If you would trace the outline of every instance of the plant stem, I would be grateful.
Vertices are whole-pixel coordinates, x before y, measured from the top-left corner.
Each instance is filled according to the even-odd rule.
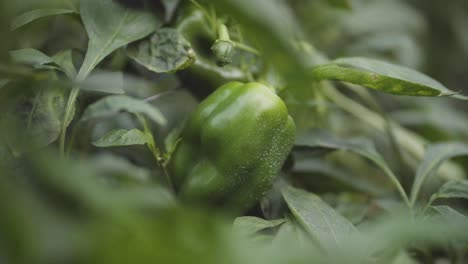
[[[76,100],[78,96],[80,89],[78,85],[75,85],[70,93],[67,103],[67,104],[63,120],[62,121],[62,125],[61,130],[59,147],[60,153],[63,157],[65,153],[65,142],[67,129],[71,116],[71,114],[75,106]]]
[[[150,129],[146,120],[143,116],[139,115],[137,115],[138,120],[139,120],[143,127],[145,135],[147,136],[148,140],[148,147],[153,155],[158,165],[163,171],[166,181],[168,185],[171,190],[175,190],[172,181],[168,172],[166,168],[166,164],[164,158],[156,144],[155,140]]]
[[[256,55],[260,55],[259,51],[254,48],[240,42],[232,41],[237,49],[243,50],[251,53]]]

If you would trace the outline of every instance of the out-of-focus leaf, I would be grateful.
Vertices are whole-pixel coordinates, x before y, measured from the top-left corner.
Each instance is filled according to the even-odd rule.
[[[162,0],[163,5],[164,3],[165,11],[165,21],[170,21],[170,20],[173,16],[180,2],[180,0]]]
[[[459,226],[462,225],[468,226],[468,217],[460,213],[452,208],[448,206],[432,206],[431,208],[435,210],[447,224],[455,226]],[[465,236],[466,241],[468,241],[468,237]]]
[[[351,12],[346,13],[342,21],[340,21],[345,32],[355,37],[359,37],[367,35],[371,35],[383,32],[388,34],[391,32],[397,32],[415,35],[419,35],[424,33],[426,29],[426,22],[424,16],[416,9],[411,7],[406,1],[394,0],[392,1],[377,1],[367,2],[358,6]],[[388,10],[392,10],[392,15],[388,16]]]
[[[13,60],[18,63],[28,65],[33,67],[37,69],[42,69],[59,70],[64,72],[70,79],[74,79],[76,75],[76,70],[73,64],[71,50],[62,51],[51,57],[45,54],[38,50],[29,48],[11,51],[10,50],[10,55]]]
[[[434,200],[440,198],[461,198],[468,199],[468,180],[451,180],[446,183],[440,188],[438,192],[434,194],[432,199],[430,200]]]
[[[97,172],[97,174],[107,182],[109,182],[114,185],[121,186],[139,186],[143,185],[145,186],[151,184],[151,173],[148,169],[141,167],[135,165],[125,158],[108,154],[102,154],[97,156],[92,156],[89,161],[89,165],[93,167]]]
[[[345,241],[359,231],[346,219],[335,211],[317,196],[308,192],[290,187],[288,187],[283,190],[283,196],[289,208],[297,220],[307,231],[319,245],[326,250],[331,252],[342,247]]]
[[[306,77],[305,70],[305,64],[302,57],[293,46],[294,39],[303,39],[300,24],[296,20],[292,12],[284,1],[277,1],[273,4],[268,0],[258,0],[254,1],[246,0],[221,0],[212,2],[219,10],[230,15],[243,26],[243,32],[245,32],[247,37],[255,41],[263,55],[265,60],[269,62],[290,81],[300,81],[300,79]]]
[[[36,67],[44,65],[55,62],[52,58],[38,50],[30,48],[26,48],[28,49],[22,49],[18,50],[10,51],[10,55],[13,61],[17,62],[18,63],[24,64]]]
[[[329,63],[317,66],[312,69],[312,75],[317,80],[335,80],[347,82],[363,86],[384,92],[399,95],[422,96],[439,96],[450,95],[454,98],[466,100],[468,98],[461,95],[457,95],[437,81],[415,70],[408,68],[373,59],[365,58],[356,57],[352,58],[345,58],[337,59]]]
[[[140,39],[152,33],[161,24],[152,14],[141,11],[124,8],[114,1],[110,0],[103,0],[99,1],[89,0],[82,0],[80,6],[80,11],[81,17],[89,37],[88,49],[83,63],[77,77],[79,81],[84,80],[100,61],[115,50],[132,42]]]
[[[57,15],[65,14],[76,13],[76,10],[72,9],[36,9],[22,14],[14,19],[11,24],[11,29],[14,30],[19,28],[38,19],[50,16]]]
[[[270,221],[261,218],[249,216],[242,216],[244,217],[240,217],[236,218],[233,224],[233,230],[235,233],[239,233],[247,235],[253,235],[258,232],[265,229],[274,228],[279,226],[285,222],[285,219],[270,220]]]
[[[13,144],[16,151],[21,152],[31,150],[31,146],[26,144],[33,143],[38,147],[46,146],[54,141],[58,138],[60,132],[62,121],[61,119],[65,110],[67,95],[67,90],[62,87],[54,87],[58,83],[36,83],[37,87],[32,88],[30,93],[26,93],[20,96],[15,99],[13,108],[5,115],[15,119],[24,130],[19,133],[12,133],[11,135],[18,138],[9,142]],[[11,89],[19,88],[16,86]],[[23,138],[24,135],[28,139]]]
[[[343,9],[350,10],[352,6],[351,5],[350,0],[326,0],[326,2],[332,6]]]
[[[356,39],[356,41],[349,43],[344,47],[345,51],[345,55],[364,57],[370,57],[387,61],[400,65],[416,69],[421,67],[424,57],[423,51],[414,36],[411,36],[406,33],[399,32],[391,33],[385,31],[369,35],[365,35]]]
[[[127,96],[121,95],[112,95],[104,98],[92,104],[86,109],[81,118],[81,122],[85,122],[94,119],[105,118],[113,115],[123,111],[129,112],[135,114],[144,114],[153,121],[159,124],[165,125],[166,121],[164,117],[157,109],[144,101],[132,98]]]
[[[10,81],[9,79],[0,79],[0,89],[4,86],[8,84]]]
[[[433,127],[445,133],[452,135],[459,135],[468,136],[468,122],[466,122],[468,115],[464,112],[460,111],[451,104],[451,100],[439,100],[435,101],[423,100],[420,101],[421,105],[414,107],[414,103],[411,102],[411,109],[401,109],[394,111],[390,114],[392,118],[402,125],[412,127],[423,127],[428,126]]]
[[[90,75],[79,85],[82,90],[88,91],[101,92],[111,94],[124,94],[125,92],[123,89],[123,76],[122,72],[115,72],[95,71]]]
[[[404,199],[406,195],[400,184],[398,178],[394,174],[381,155],[376,150],[373,143],[367,139],[359,138],[349,140],[345,140],[333,137],[333,136],[322,131],[315,133],[310,133],[303,137],[297,137],[295,146],[301,148],[315,150],[318,148],[332,149],[337,150],[347,150],[362,156],[374,162],[377,166],[381,168],[393,183],[403,197]]]
[[[158,73],[173,72],[184,69],[192,64],[195,60],[196,56],[188,41],[176,30],[171,28],[163,28],[156,31],[150,38],[134,44],[127,49],[129,56],[137,62],[150,70]]]
[[[434,175],[442,164],[447,160],[454,157],[459,156],[468,155],[468,145],[461,142],[450,142],[446,143],[442,143],[431,145],[427,148],[426,154],[423,161],[417,170],[411,192],[411,203],[414,204],[423,185],[426,180]]]
[[[380,195],[389,191],[383,187],[379,186],[359,177],[353,176],[350,172],[340,168],[333,164],[322,159],[299,159],[295,160],[293,170],[294,173],[304,174],[302,173],[312,174],[315,181],[316,174],[323,174],[342,185],[351,190],[349,191],[354,191],[368,193],[374,195]]]
[[[147,143],[147,138],[144,132],[137,129],[128,130],[122,129],[116,129],[111,131],[102,137],[97,140],[93,142],[93,145],[99,147],[113,147],[124,146],[139,145],[143,145]]]
[[[407,252],[405,251],[401,251],[393,261],[392,264],[418,264],[418,262],[409,256]]]
[[[55,64],[57,64],[66,75],[72,80],[74,80],[77,74],[77,71],[73,63],[72,50],[64,50],[55,54],[52,58]]]
[[[456,241],[460,239],[464,240],[468,238],[468,234],[460,231],[468,229],[468,222],[464,221],[455,221],[448,223],[442,220],[439,216],[431,217],[417,217],[410,215],[406,210],[392,217],[385,217],[365,227],[360,228],[360,235],[357,237],[352,237],[346,241],[346,245],[343,251],[337,253],[337,259],[334,263],[388,263],[397,257],[400,251],[408,248],[412,245],[418,244],[419,246],[442,245],[446,245],[446,241]]]

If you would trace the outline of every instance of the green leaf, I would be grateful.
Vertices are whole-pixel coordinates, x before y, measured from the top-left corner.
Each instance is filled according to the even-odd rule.
[[[46,146],[55,141],[59,135],[62,123],[61,118],[65,110],[67,95],[67,90],[56,83],[38,82],[33,84],[34,86],[20,95],[12,102],[12,106],[6,116],[15,118],[23,129],[22,133],[16,133],[11,136],[17,137],[16,140],[8,140],[13,144],[15,149],[19,153],[32,150],[32,146],[24,145],[33,143],[38,147]],[[17,85],[10,87],[13,89],[19,89]]]
[[[55,64],[57,64],[60,68],[69,78],[73,80],[76,78],[77,72],[77,71],[73,63],[73,61],[72,50],[63,50],[54,55],[52,58]]]
[[[233,224],[233,230],[235,233],[239,233],[247,235],[253,235],[258,232],[265,229],[274,228],[280,226],[287,220],[283,219],[271,220],[269,221],[261,218],[249,216],[244,216],[236,218]]]
[[[51,8],[49,9],[38,9],[29,11],[20,15],[13,20],[10,26],[11,30],[15,30],[38,19],[50,16],[57,15],[66,14],[77,13],[76,10],[70,9],[65,9],[59,8],[61,9],[55,9]]]
[[[22,49],[18,50],[10,51],[10,55],[13,61],[23,64],[28,65],[35,67],[39,67],[54,62],[52,58],[38,50],[30,48],[25,48],[27,49]]]
[[[329,134],[323,131],[319,131],[314,133],[310,133],[305,137],[298,137],[295,146],[301,148],[315,150],[319,148],[350,151],[366,158],[374,162],[377,166],[381,168],[389,178],[397,189],[404,200],[408,203],[406,193],[403,189],[398,179],[394,174],[381,155],[376,150],[373,143],[366,139],[358,138],[347,140],[336,138]]]
[[[97,147],[113,147],[126,146],[139,145],[143,145],[148,143],[145,133],[137,129],[128,130],[124,129],[116,129],[111,131],[102,137],[97,140],[93,142],[93,145]]]
[[[42,69],[59,70],[65,73],[70,79],[74,79],[76,76],[76,70],[72,60],[72,50],[67,50],[61,51],[52,57],[45,54],[38,50],[29,48],[11,51],[10,50],[10,55],[13,61],[17,62],[22,64],[29,65],[37,69]]]
[[[173,72],[184,69],[194,63],[196,56],[190,44],[177,30],[170,28],[163,28],[156,31],[151,37],[140,42],[132,45],[127,49],[128,55],[137,62],[152,71],[159,73]]]
[[[439,191],[432,196],[431,199],[433,201],[440,198],[461,198],[468,199],[468,180],[453,180],[446,182],[439,190]]]
[[[87,91],[100,92],[112,94],[124,94],[125,92],[123,89],[123,76],[122,72],[115,72],[95,71],[85,80],[80,84],[80,88]]]
[[[288,187],[283,190],[283,196],[290,210],[297,220],[313,238],[314,240],[326,250],[332,252],[343,245],[344,242],[352,236],[356,235],[357,229],[345,218],[336,212],[335,210],[325,203],[317,196],[311,193],[291,187]]]
[[[90,105],[85,111],[80,121],[83,122],[89,121],[95,119],[105,118],[116,114],[122,111],[129,112],[135,114],[144,114],[153,121],[159,124],[164,125],[166,122],[166,120],[160,111],[144,101],[132,98],[127,96],[121,95],[112,95],[104,98]]]
[[[408,214],[408,210],[390,217],[382,217],[377,221],[373,221],[360,229],[361,233],[361,237],[355,237],[347,241],[347,247],[341,252],[337,252],[337,255],[341,255],[339,260],[332,263],[388,263],[397,257],[400,251],[409,248],[439,245],[447,245],[446,241],[455,241],[458,239],[466,240],[468,237],[466,232],[460,232],[468,227],[468,222],[460,221],[454,221],[449,224],[439,216],[431,217]],[[351,256],[356,257],[361,256],[359,260],[349,261]]]
[[[350,10],[352,6],[351,5],[350,0],[326,0],[327,3],[332,6],[343,9]]]
[[[468,145],[461,142],[450,142],[446,143],[442,143],[431,145],[428,147],[423,161],[417,170],[414,182],[412,187],[411,194],[411,203],[414,205],[418,197],[418,195],[425,181],[434,175],[442,164],[447,160],[454,157],[459,156],[468,155]]]
[[[357,192],[366,193],[377,196],[389,192],[383,187],[372,183],[365,179],[352,174],[344,169],[339,167],[335,164],[329,161],[323,159],[317,158],[316,159],[308,158],[301,159],[297,158],[294,163],[293,173],[305,174],[309,175],[315,179],[319,179],[317,175],[325,175],[330,178],[332,182],[337,182],[342,189],[343,187],[352,192]]]
[[[317,66],[312,69],[312,75],[317,80],[335,80],[347,82],[363,86],[387,93],[399,95],[420,96],[443,96],[452,95],[452,97],[460,99],[468,99],[468,98],[460,95],[453,95],[456,93],[451,91],[437,81],[415,70],[408,68],[373,59],[365,58],[355,57],[353,58],[343,58],[335,60],[330,63]]]
[[[80,11],[81,17],[89,38],[88,49],[84,61],[77,78],[79,81],[84,80],[95,67],[101,61],[108,55],[117,49],[130,43],[145,37],[153,32],[160,24],[158,20],[150,13],[124,8],[114,1],[110,0],[102,0],[98,1],[90,0],[81,0]]]
[[[468,226],[468,217],[460,213],[452,208],[448,206],[432,206],[431,208],[433,209],[441,216],[442,220],[453,226],[461,226],[463,225]]]
[[[9,83],[10,83],[10,80],[8,79],[0,79],[0,89],[5,86]]]

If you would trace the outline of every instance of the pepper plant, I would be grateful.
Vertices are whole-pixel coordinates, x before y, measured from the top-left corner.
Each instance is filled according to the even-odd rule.
[[[442,5],[437,1],[407,0],[277,0],[220,0],[216,1],[194,0],[43,0],[1,1],[0,7],[0,263],[435,263],[466,263],[468,259],[468,183],[466,179],[468,150],[467,79],[463,71],[468,68],[467,38],[463,30],[468,24],[468,4],[461,0]]]

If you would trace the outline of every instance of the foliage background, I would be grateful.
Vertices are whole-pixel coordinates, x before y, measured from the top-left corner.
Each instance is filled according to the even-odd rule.
[[[311,68],[339,57],[368,57],[390,62],[420,71],[436,79],[455,92],[467,95],[468,43],[468,4],[462,0],[443,1],[403,0],[393,1],[361,0],[215,1],[199,1],[202,7],[215,10],[220,17],[227,16],[233,39],[255,48],[261,55],[238,50],[232,65],[214,70],[238,74],[243,81],[256,80],[271,85],[284,100],[298,127],[297,143],[270,194],[249,211],[241,214],[215,208],[195,206],[180,201],[166,185],[163,160],[167,159],[176,144],[182,126],[199,101],[219,84],[231,80],[223,75],[211,79],[198,72],[190,73],[199,61],[177,61],[176,57],[189,53],[188,44],[179,39],[170,39],[182,51],[157,63],[138,60],[138,40],[151,41],[147,36],[163,27],[174,28],[180,11],[177,7],[191,1],[121,1],[142,21],[140,26],[131,27],[137,19],[127,21],[128,31],[117,36],[114,49],[98,49],[116,24],[111,24],[93,38],[87,22],[115,16],[119,20],[120,11],[86,15],[84,6],[99,13],[98,2],[87,0],[1,1],[0,11],[0,263],[119,263],[140,262],[173,263],[432,263],[440,262],[467,263],[467,214],[468,183],[464,180],[468,164],[468,110],[466,102],[448,97],[419,97],[388,94],[343,82],[314,80],[309,73]],[[11,27],[25,11],[54,9],[59,15],[42,17],[15,29]],[[83,63],[94,48],[102,61],[95,65]],[[119,128],[121,141],[110,140],[104,135]],[[76,91],[76,105],[71,103],[72,92]],[[402,187],[399,193],[395,188],[395,180]],[[406,193],[411,206],[403,200]]]

